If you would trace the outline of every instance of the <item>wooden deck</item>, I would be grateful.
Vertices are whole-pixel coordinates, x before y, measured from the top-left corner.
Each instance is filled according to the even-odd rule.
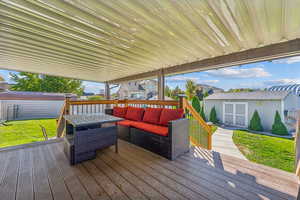
[[[295,199],[298,189],[297,179],[295,175],[246,161],[197,148],[191,149],[190,153],[175,161],[169,161],[133,145],[120,140],[119,145],[119,154],[115,154],[113,147],[99,152],[97,159],[74,166],[70,166],[62,150],[62,143],[58,142],[20,149],[0,151],[0,199],[6,200],[15,199],[25,199],[46,200],[50,199],[67,200],[76,199],[88,200],[113,199],[117,200],[124,199],[191,199],[199,200],[204,199],[215,199],[219,200],[226,199]]]

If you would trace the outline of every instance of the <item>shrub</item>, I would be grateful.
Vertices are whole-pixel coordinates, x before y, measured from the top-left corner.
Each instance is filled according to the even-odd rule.
[[[282,121],[281,122],[281,118],[278,111],[276,111],[274,122],[272,126],[272,132],[273,134],[282,135],[288,135],[288,131],[286,127]]]
[[[195,95],[192,99],[192,106],[199,114],[201,111],[201,107],[199,98],[196,96]]]
[[[263,128],[261,124],[261,120],[257,111],[256,109],[250,121],[249,129],[251,130],[258,131],[263,131]]]
[[[210,112],[209,121],[215,124],[219,122],[218,121],[215,107],[213,107]]]
[[[89,95],[88,100],[102,100],[105,99],[101,96],[90,96]]]
[[[201,108],[200,113],[200,115],[204,121],[208,121],[206,119],[204,108],[204,104]]]

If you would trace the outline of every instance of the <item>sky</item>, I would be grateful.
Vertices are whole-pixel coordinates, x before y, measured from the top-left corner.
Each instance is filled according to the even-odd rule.
[[[185,85],[186,80],[192,80],[197,83],[210,85],[221,88],[225,90],[233,88],[252,88],[256,89],[259,88],[261,89],[270,87],[274,85],[280,85],[289,84],[300,83],[300,55],[295,57],[291,57],[289,58],[243,65],[224,68],[222,69],[176,75],[177,76],[166,77],[166,83],[169,87],[174,88],[178,86],[183,90]],[[83,81],[83,84],[85,88],[85,92],[89,92],[98,93],[100,89],[104,89],[104,84],[95,82]],[[5,80],[11,83],[9,74],[10,72],[17,73],[12,71],[4,70],[0,70],[0,76],[4,77]]]

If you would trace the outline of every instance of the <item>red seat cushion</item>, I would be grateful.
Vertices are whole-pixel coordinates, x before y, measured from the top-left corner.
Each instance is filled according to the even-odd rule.
[[[125,117],[126,119],[131,120],[138,121],[142,121],[144,112],[144,109],[142,108],[128,107]]]
[[[127,107],[114,107],[113,110],[113,115],[117,117],[124,118],[126,114],[127,110]]]
[[[147,122],[155,124],[159,124],[157,123],[159,122],[162,109],[163,108],[146,108],[145,111],[143,118],[143,122]]]
[[[143,130],[147,132],[149,132],[160,135],[165,136],[169,135],[168,134],[168,127],[156,125],[142,122],[136,122],[132,124],[133,127]]]
[[[117,122],[117,125],[128,126],[126,127],[132,126],[132,125],[135,121],[128,120],[125,120]]]
[[[159,124],[162,125],[167,126],[169,121],[175,120],[179,119],[183,117],[184,111],[183,109],[163,109],[161,113],[160,118]]]

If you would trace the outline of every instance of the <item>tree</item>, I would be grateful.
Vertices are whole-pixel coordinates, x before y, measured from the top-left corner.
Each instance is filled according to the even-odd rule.
[[[252,92],[256,90],[249,88],[237,88],[235,89],[229,89],[228,92],[236,93],[239,92]]]
[[[172,95],[172,89],[167,86],[165,88],[165,96],[170,97],[171,99]]]
[[[31,73],[25,72],[21,72],[17,74],[13,73],[10,73],[11,79],[11,80],[16,83],[11,87],[11,90],[20,91],[25,91],[46,92],[67,93],[73,93],[78,95],[82,95],[84,88],[82,85],[82,81],[68,78],[56,77],[54,76],[42,75]]]
[[[213,107],[210,112],[209,121],[215,124],[218,123],[217,115],[215,107]]]
[[[200,114],[200,115],[204,121],[207,121],[206,118],[205,114],[204,105],[201,107]]]
[[[288,131],[286,127],[281,120],[281,118],[278,111],[276,111],[274,122],[272,126],[272,132],[273,134],[282,135],[288,135]]]
[[[196,89],[196,95],[199,99],[201,102],[203,99],[204,94],[203,96],[203,90],[202,89],[200,90],[201,89]]]
[[[183,94],[184,94],[184,90],[183,92],[177,85],[174,90],[172,90],[171,94],[171,98],[176,99],[174,100],[178,100],[179,99],[178,95]]]
[[[206,91],[203,96],[203,98],[208,97],[206,96],[210,96],[209,95],[208,91]]]
[[[196,87],[197,87],[195,82],[191,80],[187,80],[186,83],[185,88],[186,86],[186,93],[188,100],[190,100],[194,97],[192,96],[195,96],[196,91]]]
[[[249,129],[251,130],[258,131],[263,131],[263,128],[261,124],[261,120],[257,111],[256,109],[250,121]]]
[[[195,95],[192,99],[192,106],[199,114],[201,111],[201,105],[198,97],[196,96]]]

